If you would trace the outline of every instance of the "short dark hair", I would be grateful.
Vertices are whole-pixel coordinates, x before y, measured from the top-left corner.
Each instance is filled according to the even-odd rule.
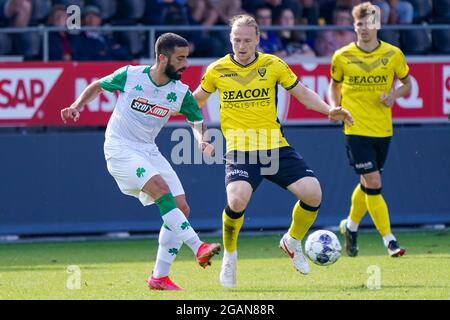
[[[188,47],[189,45],[188,41],[184,38],[174,33],[165,33],[161,35],[160,35],[156,41],[155,47],[156,49],[156,57],[158,61],[159,59],[159,54],[163,54],[169,57],[174,53],[175,49],[175,47]]]

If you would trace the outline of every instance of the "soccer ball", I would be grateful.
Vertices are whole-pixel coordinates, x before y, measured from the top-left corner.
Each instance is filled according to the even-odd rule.
[[[334,263],[338,260],[341,255],[341,245],[337,237],[333,232],[326,230],[318,230],[309,235],[305,243],[305,248],[306,254],[311,261],[318,265],[323,266],[330,265]]]

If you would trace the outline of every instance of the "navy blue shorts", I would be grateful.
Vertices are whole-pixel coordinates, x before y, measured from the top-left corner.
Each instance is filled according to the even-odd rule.
[[[347,156],[350,164],[358,175],[365,174],[377,171],[382,171],[386,160],[389,148],[391,137],[372,137],[353,135],[346,135],[346,146]]]
[[[291,147],[287,146],[278,149],[248,152],[238,151],[231,151],[226,154],[225,181],[225,186],[234,181],[247,181],[255,191],[264,178],[286,189],[291,184],[304,177],[315,177],[314,173],[307,165],[299,153]]]

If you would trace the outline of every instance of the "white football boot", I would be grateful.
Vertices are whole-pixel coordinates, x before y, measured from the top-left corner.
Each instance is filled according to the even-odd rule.
[[[235,251],[231,253],[229,253],[225,251],[224,254],[222,262],[222,266],[220,274],[220,282],[223,287],[228,288],[232,288],[236,287],[236,282],[237,282],[236,278],[237,270],[237,251]]]
[[[303,253],[301,245],[301,241],[295,239],[290,236],[289,233],[285,233],[280,242],[280,247],[292,260],[295,269],[301,273],[306,275],[310,272],[310,268],[305,256]]]

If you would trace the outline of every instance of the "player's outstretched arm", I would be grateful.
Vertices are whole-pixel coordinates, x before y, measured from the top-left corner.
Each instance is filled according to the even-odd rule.
[[[92,83],[85,89],[83,91],[76,101],[69,107],[61,109],[61,119],[66,124],[68,119],[73,119],[74,122],[78,121],[80,115],[80,111],[83,106],[98,97],[98,96],[103,90],[100,85],[98,80]]]
[[[304,86],[299,82],[295,87],[288,91],[295,97],[295,98],[309,109],[319,112],[328,116],[330,120],[335,121],[344,121],[346,124],[351,125],[353,124],[353,119],[349,111],[339,106],[332,107],[322,100],[315,92]]]
[[[197,102],[200,108],[202,108],[206,103],[206,102],[210,95],[210,93],[204,91],[201,87],[202,86],[198,86],[196,90],[194,91],[193,95]]]

